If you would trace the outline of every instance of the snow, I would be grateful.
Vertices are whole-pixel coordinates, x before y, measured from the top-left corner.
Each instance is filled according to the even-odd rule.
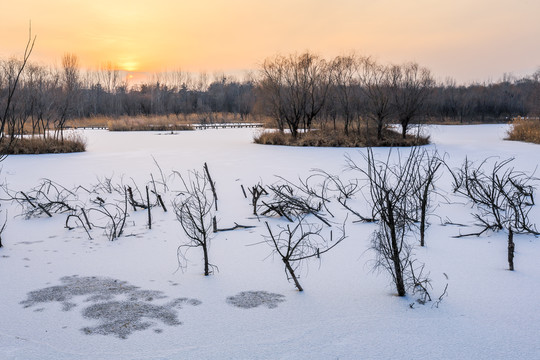
[[[540,355],[540,314],[537,303],[540,296],[540,244],[532,235],[516,235],[516,272],[507,271],[505,233],[488,233],[480,237],[453,238],[468,228],[440,224],[446,217],[457,223],[472,223],[470,205],[448,204],[440,197],[427,233],[425,248],[415,248],[416,258],[425,263],[433,282],[432,296],[437,299],[448,282],[448,294],[438,306],[414,304],[414,297],[397,298],[386,274],[372,272],[373,255],[368,249],[374,225],[347,222],[347,238],[319,261],[310,261],[302,268],[300,281],[306,291],[300,294],[286,278],[280,258],[269,256],[272,249],[263,243],[264,225],[251,215],[251,206],[242,194],[240,185],[271,184],[280,176],[294,182],[311,174],[309,170],[318,168],[347,178],[355,175],[345,171],[345,153],[360,161],[362,149],[344,148],[294,148],[252,144],[255,129],[223,129],[173,133],[82,131],[88,142],[87,152],[78,154],[23,156],[9,156],[2,164],[2,180],[12,190],[29,190],[46,177],[68,188],[91,185],[106,177],[143,186],[153,177],[160,177],[156,161],[164,173],[200,169],[206,161],[216,183],[219,200],[218,226],[257,225],[252,229],[220,232],[211,240],[210,261],[219,267],[219,272],[204,278],[199,248],[188,252],[189,264],[184,272],[178,270],[177,248],[185,239],[172,211],[153,210],[154,222],[151,230],[147,228],[145,211],[130,212],[125,235],[111,242],[97,229],[90,241],[82,229],[64,229],[65,215],[24,220],[17,205],[3,201],[1,217],[9,220],[2,237],[4,247],[0,249],[0,359],[391,359],[435,358],[448,359],[537,359]],[[87,333],[81,329],[99,327],[101,320],[87,316],[92,306],[108,301],[84,293],[68,299],[75,306],[66,311],[61,301],[24,303],[32,292],[65,284],[66,279],[89,279],[93,276],[106,285],[111,279],[143,291],[155,291],[158,296],[150,303],[176,313],[179,324],[146,318],[149,327],[120,337],[112,333]],[[430,126],[427,130],[438,153],[445,154],[450,167],[459,166],[466,157],[477,162],[489,157],[515,157],[514,168],[532,173],[538,165],[538,145],[504,141],[507,125],[477,125],[473,126]],[[138,295],[130,301],[128,290],[115,292],[109,300],[141,306],[147,303]],[[450,177],[446,172],[436,185],[449,191]],[[377,158],[386,159],[388,148],[376,149]],[[407,149],[393,150],[391,158],[408,153]],[[237,301],[251,301],[249,306],[235,307]],[[536,207],[531,214],[532,222],[540,218]],[[359,194],[355,202],[365,206],[365,199]],[[164,194],[169,205],[171,192]],[[285,220],[271,219],[274,225]],[[335,215],[344,218],[344,211]]]

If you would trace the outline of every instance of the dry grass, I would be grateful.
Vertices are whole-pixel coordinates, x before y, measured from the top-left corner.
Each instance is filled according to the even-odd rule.
[[[68,121],[66,127],[83,128],[107,128],[111,131],[156,131],[179,130],[192,130],[192,124],[234,123],[249,122],[262,123],[264,127],[274,127],[274,122],[271,118],[267,117],[252,115],[242,119],[239,114],[225,113],[194,113],[192,114],[184,114],[177,116],[173,115],[165,116],[145,116],[97,117],[74,119]]]
[[[464,117],[461,122],[458,118],[445,117],[441,118],[442,117],[429,117],[431,118],[424,119],[423,123],[430,125],[468,125],[491,124],[500,124],[507,123],[508,119],[506,118],[500,118],[486,117],[482,120],[481,118],[477,117],[471,118],[473,117]]]
[[[508,135],[507,140],[520,141],[529,142],[537,144],[540,144],[540,119],[515,119],[510,129],[507,134]]]
[[[402,139],[401,134],[386,128],[383,133],[383,140],[377,140],[375,131],[370,129],[369,131],[364,130],[359,133],[357,132],[351,133],[347,136],[344,132],[331,130],[319,131],[317,130],[299,134],[297,138],[293,138],[291,134],[277,131],[271,132],[263,132],[254,138],[254,142],[258,144],[275,145],[298,146],[333,147],[361,147],[372,146],[376,147],[389,146],[404,146],[425,145],[429,143],[429,137],[423,137],[409,136],[405,139]]]
[[[274,129],[278,126],[276,126],[276,121],[272,117],[264,115],[257,115],[253,118],[253,122],[257,123],[261,123],[263,126],[263,128],[270,129]]]
[[[132,117],[124,116],[116,118],[102,116],[104,117],[97,117],[74,119],[67,121],[67,127],[82,128],[106,128],[111,131],[155,131],[178,130],[191,130],[190,122],[185,118],[182,117],[178,118],[174,116],[169,117],[165,116],[151,116],[153,117],[140,116]]]
[[[48,138],[46,139],[40,137],[30,138],[16,139],[9,144],[9,140],[6,139],[0,146],[0,154],[3,155],[38,154],[63,153],[84,152],[86,148],[86,143],[83,138],[75,136],[71,136],[63,141]]]
[[[194,128],[190,125],[172,118],[168,119],[166,117],[160,118],[162,117],[147,118],[138,117],[134,118],[125,118],[112,120],[108,120],[107,127],[110,131],[175,131],[194,130]]]
[[[97,117],[71,119],[66,122],[66,127],[71,128],[106,128],[108,123],[112,118],[103,116],[99,116]]]

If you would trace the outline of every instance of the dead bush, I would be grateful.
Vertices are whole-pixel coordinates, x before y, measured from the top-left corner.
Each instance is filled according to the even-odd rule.
[[[510,129],[507,134],[508,135],[507,140],[520,141],[529,142],[537,144],[540,144],[540,121],[532,119],[516,119],[513,123]]]

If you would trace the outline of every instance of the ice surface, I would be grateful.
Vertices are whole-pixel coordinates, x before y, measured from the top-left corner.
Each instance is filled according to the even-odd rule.
[[[456,223],[472,224],[470,205],[449,204],[439,195],[424,248],[415,248],[416,258],[425,263],[433,282],[432,296],[438,297],[448,283],[448,294],[438,308],[413,303],[414,297],[397,298],[386,274],[372,273],[373,255],[368,249],[375,225],[347,222],[348,238],[318,261],[309,261],[300,270],[300,280],[306,292],[300,293],[287,281],[281,259],[270,256],[272,250],[263,242],[264,224],[253,217],[249,200],[243,197],[240,185],[272,184],[278,175],[292,181],[309,176],[311,169],[320,169],[347,178],[355,175],[345,171],[345,154],[360,160],[363,149],[343,148],[298,148],[255,145],[251,142],[256,129],[231,129],[187,132],[170,135],[145,132],[120,133],[92,130],[82,132],[88,141],[88,152],[79,154],[24,156],[9,156],[2,164],[2,179],[11,189],[24,190],[36,186],[44,177],[70,188],[95,184],[98,178],[109,177],[144,186],[152,175],[160,177],[154,158],[165,174],[197,168],[207,161],[219,195],[218,227],[231,227],[235,222],[256,228],[217,233],[211,242],[210,259],[220,270],[207,278],[202,275],[202,254],[193,248],[188,254],[189,264],[184,272],[178,271],[177,248],[185,239],[172,211],[153,210],[153,229],[147,229],[145,211],[130,212],[124,235],[112,242],[97,228],[91,241],[81,228],[65,229],[65,215],[24,220],[17,206],[3,202],[1,218],[8,216],[8,225],[2,237],[4,246],[0,251],[0,359],[414,359],[537,359],[540,355],[540,313],[537,306],[540,295],[540,241],[532,236],[516,235],[515,272],[506,271],[506,234],[493,232],[477,238],[452,238],[464,229],[444,223],[447,218]],[[476,126],[429,126],[434,149],[445,155],[450,167],[459,166],[466,157],[477,162],[488,157],[515,157],[514,168],[532,173],[540,162],[538,145],[503,141],[507,125],[480,125]],[[448,190],[451,179],[446,172],[436,186]],[[367,204],[361,194],[350,202],[361,210]],[[175,189],[161,190],[168,205]],[[375,149],[375,155],[386,159],[388,148]],[[63,290],[81,280],[86,283],[79,289]],[[535,207],[530,218],[538,223],[540,213]],[[344,212],[336,211],[334,221],[343,220]],[[123,333],[117,326],[127,324]]]

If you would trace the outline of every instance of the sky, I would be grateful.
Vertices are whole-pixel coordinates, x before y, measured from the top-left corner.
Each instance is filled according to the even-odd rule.
[[[64,53],[76,53],[83,68],[95,69],[110,61],[122,70],[137,74],[176,70],[235,73],[257,69],[264,59],[279,54],[299,53],[308,50],[327,58],[354,52],[371,56],[383,63],[398,63],[414,61],[429,68],[438,80],[452,78],[461,83],[497,81],[506,73],[522,76],[532,74],[540,65],[540,1],[535,0],[310,0],[96,0],[19,0],[3,1],[0,7],[0,57],[21,56],[28,37],[29,22],[37,39],[31,60],[43,64],[59,64]]]

